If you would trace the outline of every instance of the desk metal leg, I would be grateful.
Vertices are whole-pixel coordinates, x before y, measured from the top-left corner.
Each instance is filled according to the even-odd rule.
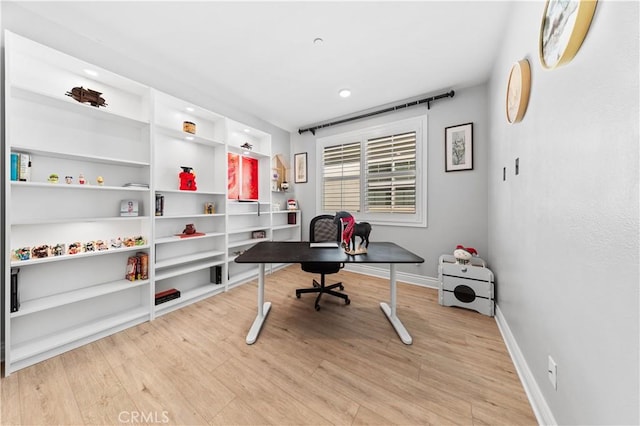
[[[253,344],[257,340],[259,333],[271,307],[271,302],[264,302],[265,271],[265,263],[259,264],[258,289],[258,310],[257,315],[252,325],[246,338],[246,344]]]
[[[408,345],[412,344],[412,338],[396,314],[396,275],[395,264],[390,264],[390,302],[391,306],[384,302],[379,303],[381,308],[396,331],[403,343]]]

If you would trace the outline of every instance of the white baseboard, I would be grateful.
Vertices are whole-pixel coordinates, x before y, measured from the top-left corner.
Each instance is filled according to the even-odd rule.
[[[429,277],[420,275],[401,272],[397,271],[396,274],[396,279],[397,281],[425,287],[439,289],[439,282],[438,278]],[[344,269],[348,271],[376,277],[389,279],[390,275],[388,269],[381,268],[363,264],[347,264]]]
[[[516,370],[533,410],[539,425],[558,425],[550,408],[547,403],[513,335],[498,305],[495,306],[495,319]]]

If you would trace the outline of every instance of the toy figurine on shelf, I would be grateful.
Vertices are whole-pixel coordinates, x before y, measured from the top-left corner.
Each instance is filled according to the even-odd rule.
[[[80,185],[84,185],[86,182],[84,175],[81,172],[78,177],[78,182]]]
[[[298,209],[298,205],[297,200],[293,199],[289,199],[287,202],[287,210],[296,210]]]
[[[81,103],[88,103],[95,107],[106,107],[107,105],[104,98],[100,96],[102,93],[97,91],[79,86],[81,87],[75,87],[70,91],[65,93],[65,95],[69,96]]]
[[[183,190],[192,191],[196,191],[197,189],[195,178],[195,174],[192,172],[193,168],[186,166],[181,166],[183,171],[179,174],[180,185],[178,189]]]
[[[187,234],[188,235],[196,233],[196,229],[194,225],[195,224],[187,224],[184,230],[183,229],[183,234]]]
[[[102,176],[98,176],[96,180],[99,186],[103,186],[104,182],[104,178]]]

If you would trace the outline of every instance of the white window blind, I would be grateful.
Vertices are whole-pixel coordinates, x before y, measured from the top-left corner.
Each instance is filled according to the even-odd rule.
[[[369,213],[398,213],[411,214],[416,212],[416,131],[400,134],[374,138],[366,140],[365,211]]]
[[[426,129],[427,121],[426,116],[406,119],[363,128],[317,139],[316,156],[318,160],[317,174],[318,214],[331,214],[343,210],[352,213],[358,221],[365,221],[377,225],[427,227],[427,187],[426,182],[427,170]]]
[[[324,211],[343,211],[360,212],[360,204],[361,147],[360,142],[354,142],[331,146],[328,146],[323,149],[322,187],[322,205]]]

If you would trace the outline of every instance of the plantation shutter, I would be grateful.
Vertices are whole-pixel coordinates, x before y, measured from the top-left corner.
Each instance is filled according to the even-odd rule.
[[[360,142],[356,142],[324,147],[323,151],[322,202],[323,210],[328,212],[335,211],[360,212],[360,185],[361,163],[361,151]]]
[[[416,213],[416,131],[402,134],[368,139],[366,145],[365,209],[366,213]]]

